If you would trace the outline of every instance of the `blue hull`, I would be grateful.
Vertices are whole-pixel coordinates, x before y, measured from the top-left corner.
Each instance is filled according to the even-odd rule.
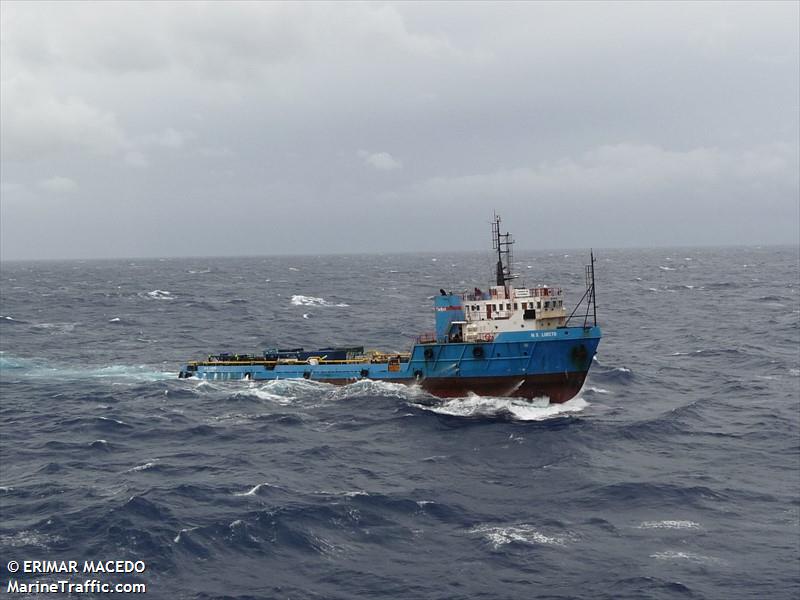
[[[290,363],[258,361],[204,362],[191,363],[182,369],[180,377],[194,377],[206,380],[244,380],[265,381],[281,379],[306,379],[340,385],[363,379],[369,379],[416,385],[439,397],[461,397],[471,392],[483,395],[524,397],[528,398],[547,397],[553,402],[563,402],[573,397],[579,392],[591,364],[601,337],[600,328],[595,326],[499,333],[491,343],[435,343],[414,345],[409,355],[399,363],[367,361],[331,361]]]

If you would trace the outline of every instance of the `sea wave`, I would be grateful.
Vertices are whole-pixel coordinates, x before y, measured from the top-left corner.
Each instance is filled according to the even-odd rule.
[[[291,299],[291,304],[297,306],[312,306],[335,307],[348,307],[349,305],[345,303],[338,303],[330,302],[321,297],[308,296],[302,295],[293,295]]]
[[[12,369],[28,377],[41,377],[63,379],[114,379],[144,381],[155,381],[168,380],[177,378],[178,372],[160,371],[146,365],[114,365],[79,368],[47,363],[36,359],[23,358],[1,353],[0,358],[0,369]]]
[[[680,560],[693,563],[709,565],[710,564],[723,564],[726,562],[718,558],[708,556],[693,552],[688,551],[666,550],[667,551],[658,552],[651,554],[650,557],[659,560]]]
[[[680,530],[691,529],[700,529],[701,527],[698,523],[687,520],[663,520],[659,521],[645,521],[639,524],[638,528],[643,529],[676,529]]]
[[[471,418],[482,417],[507,417],[513,420],[524,421],[541,421],[550,419],[559,418],[583,411],[590,404],[582,398],[578,397],[561,404],[551,404],[547,398],[531,400],[516,398],[488,397],[471,394],[464,398],[450,399],[434,405],[417,405],[422,409],[442,415]]]
[[[49,549],[52,545],[63,541],[63,537],[29,530],[23,530],[14,534],[0,535],[0,547],[5,546],[15,548],[23,548],[25,547],[41,549]]]
[[[548,535],[537,529],[534,525],[524,523],[502,526],[479,525],[470,529],[468,533],[479,535],[488,541],[495,550],[510,544],[564,546],[573,537],[568,535]]]
[[[161,300],[173,300],[176,298],[170,291],[164,290],[156,289],[146,293],[146,296],[152,299]]]

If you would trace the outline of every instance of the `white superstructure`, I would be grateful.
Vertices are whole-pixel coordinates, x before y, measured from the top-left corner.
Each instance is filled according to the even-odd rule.
[[[451,323],[451,337],[462,337],[464,342],[473,342],[477,340],[487,340],[502,332],[526,330],[544,330],[553,329],[565,325],[567,314],[563,304],[563,294],[560,288],[543,287],[529,288],[517,288],[502,286],[492,286],[487,294],[477,289],[472,293],[462,294],[464,321]]]

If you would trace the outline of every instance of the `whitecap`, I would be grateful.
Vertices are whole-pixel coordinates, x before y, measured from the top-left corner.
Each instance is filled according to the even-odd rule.
[[[274,403],[283,406],[289,405],[301,398],[305,400],[315,397],[319,398],[331,389],[342,389],[328,383],[300,378],[270,380],[262,384],[250,382],[248,387],[233,394],[232,398],[252,397]],[[229,389],[229,386],[219,387],[212,386],[207,382],[202,382],[208,385],[210,392],[219,389]]]
[[[234,496],[242,497],[249,496],[253,496],[257,495],[261,488],[273,488],[277,487],[267,482],[263,482],[254,486],[247,491],[244,492],[234,493]]]
[[[182,534],[186,533],[190,533],[190,532],[195,530],[199,528],[197,527],[192,527],[188,528],[185,528],[181,529],[174,539],[174,543],[179,543],[181,539]]]
[[[175,298],[170,291],[157,289],[146,293],[146,295],[151,298],[161,300],[174,300]]]
[[[318,495],[333,496],[341,496],[351,498],[365,496],[369,496],[368,492],[361,490],[340,491],[321,490],[313,492]]]
[[[539,421],[562,417],[567,414],[582,411],[590,404],[582,398],[574,398],[562,404],[551,404],[547,398],[529,400],[521,398],[493,397],[485,397],[471,394],[464,398],[454,398],[432,405],[424,405],[419,407],[432,412],[451,416],[466,417],[493,417],[503,415],[509,415],[516,420],[525,421]]]
[[[794,368],[790,368],[789,371],[789,375],[792,376],[796,377],[800,376],[800,369]]]
[[[310,313],[305,313],[302,315],[304,319],[309,319],[310,317]]]
[[[294,267],[289,267],[290,272],[291,271],[295,271],[295,272],[299,271],[299,269]]]
[[[274,402],[280,405],[289,405],[297,398],[294,396],[281,395],[270,392],[267,389],[254,387],[245,391],[234,394],[234,397],[243,396],[251,396],[263,400]]]
[[[703,564],[714,563],[723,563],[722,559],[702,555],[692,552],[668,550],[662,552],[658,552],[650,555],[650,557],[659,560],[685,560],[690,562]]]
[[[659,266],[659,269],[663,271],[675,271],[676,269],[671,267],[661,266]]]
[[[320,396],[332,389],[339,389],[332,384],[319,381],[308,380],[301,378],[293,378],[289,379],[278,379],[269,381],[258,388],[251,388],[257,390],[264,394],[271,394],[275,396],[275,400],[280,403],[282,398],[286,401],[291,401],[300,398],[307,399],[314,396]],[[265,395],[264,399],[271,399]]]
[[[333,303],[328,301],[321,297],[317,297],[301,295],[293,295],[291,299],[291,304],[297,306],[305,306],[348,307],[349,305],[345,303]]]
[[[585,389],[592,392],[600,394],[608,394],[612,393],[610,391],[603,388],[600,388],[592,386],[587,386]]]
[[[561,536],[547,535],[535,529],[531,524],[522,524],[503,526],[493,526],[483,525],[472,528],[468,533],[480,535],[490,542],[494,549],[496,550],[505,545],[513,543],[529,545],[550,545],[561,546],[565,545],[568,540],[568,536]]]
[[[124,472],[136,472],[149,470],[155,466],[159,459],[154,460],[131,468]]]
[[[687,520],[663,520],[659,521],[644,521],[636,528],[643,529],[700,529],[701,527],[698,523]]]
[[[651,287],[647,289],[650,291],[655,292],[659,291],[655,288]]]
[[[14,534],[0,536],[0,545],[13,547],[32,546],[42,548],[48,548],[50,544],[63,541],[63,538],[53,535],[24,530]]]
[[[354,382],[343,387],[333,390],[329,399],[336,400],[367,396],[398,397],[404,400],[409,401],[419,400],[423,398],[433,398],[418,386],[410,386],[403,384],[385,381],[368,379],[361,379]]]

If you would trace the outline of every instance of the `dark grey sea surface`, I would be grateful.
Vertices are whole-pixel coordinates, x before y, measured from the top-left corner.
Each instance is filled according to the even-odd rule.
[[[420,391],[388,384],[361,382],[341,388],[308,382],[210,383],[176,379],[180,363],[218,352],[257,352],[268,347],[353,345],[407,350],[415,334],[432,329],[431,297],[442,287],[455,290],[486,286],[493,270],[487,254],[373,255],[3,263],[0,291],[0,596],[6,596],[8,581],[142,582],[150,598],[388,598],[797,599],[800,595],[800,263],[797,247],[766,248],[601,250],[597,265],[599,316],[604,338],[582,394],[561,407],[510,399],[468,397],[431,407],[419,404]],[[518,252],[518,269],[528,284],[561,285],[574,303],[582,291],[586,251]],[[148,570],[138,575],[9,573],[8,561],[142,559]]]

